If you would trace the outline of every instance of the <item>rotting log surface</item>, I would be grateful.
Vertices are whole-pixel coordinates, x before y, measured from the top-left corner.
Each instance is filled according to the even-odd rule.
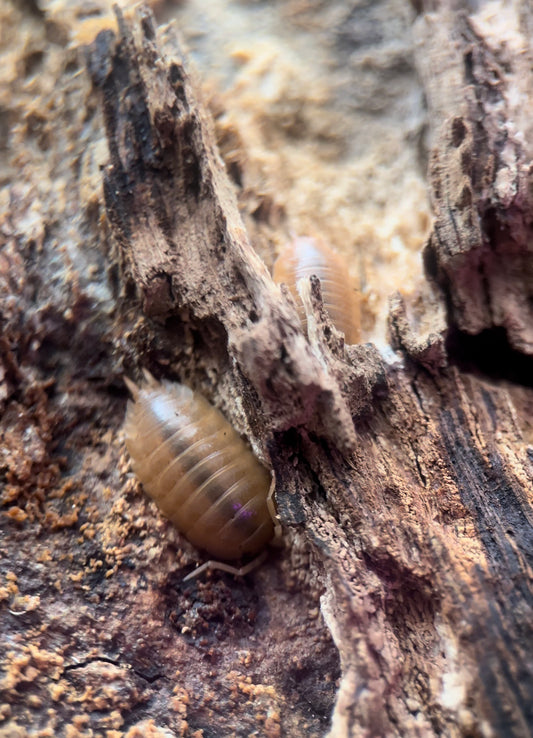
[[[103,32],[91,48],[87,67],[102,98],[110,155],[104,178],[106,209],[119,254],[107,253],[117,308],[104,327],[119,362],[104,345],[97,357],[88,348],[105,330],[92,324],[87,304],[67,296],[79,323],[74,344],[68,345],[73,312],[39,312],[31,331],[43,344],[13,347],[25,324],[24,311],[7,298],[22,284],[31,305],[33,264],[4,222],[3,279],[3,439],[11,444],[7,468],[10,546],[28,551],[26,563],[4,550],[18,567],[2,592],[14,645],[7,655],[3,690],[6,714],[23,726],[29,708],[44,727],[50,695],[57,702],[56,724],[112,730],[132,728],[148,716],[180,735],[202,728],[205,734],[321,735],[337,671],[334,651],[315,614],[317,598],[340,655],[341,677],[330,732],[331,736],[529,735],[533,727],[532,460],[527,448],[531,390],[488,381],[456,367],[446,327],[441,321],[426,335],[417,335],[408,305],[396,297],[390,313],[391,336],[402,361],[385,366],[372,346],[345,348],[322,309],[319,284],[312,280],[306,292],[310,330],[309,341],[302,335],[291,299],[273,283],[249,242],[216,149],[210,125],[175,42],[165,39],[173,57],[164,57],[150,14],[142,10],[132,21],[119,17],[119,33]],[[129,477],[114,433],[126,398],[116,381],[122,365],[133,375],[143,365],[160,375],[180,377],[213,395],[276,473],[278,509],[292,546],[252,577],[253,585],[222,576],[185,587],[179,582],[195,554],[153,514]],[[437,221],[427,250],[434,265],[437,243],[457,248],[457,238],[442,222],[451,217],[435,188]],[[82,358],[74,403],[72,378],[57,372],[67,347]],[[452,327],[459,321],[451,289],[461,289],[452,267],[443,267]],[[32,559],[28,536],[44,535],[54,547],[47,558]],[[39,366],[49,359],[58,381],[35,383],[31,360]],[[108,500],[110,521],[105,525],[84,494],[89,488],[98,500]],[[76,525],[81,514],[78,549],[56,532]],[[94,420],[111,430],[108,449],[94,439]],[[486,191],[472,190],[470,217],[484,207]],[[471,23],[437,11],[420,22]],[[516,204],[502,198],[492,205],[500,222]],[[446,130],[435,134],[435,152],[446,144]],[[530,228],[526,198],[519,232]],[[508,340],[516,352],[526,348],[510,332]],[[54,446],[69,430],[69,447]],[[41,252],[54,248],[43,235]],[[472,301],[481,285],[471,284]],[[489,246],[474,247],[475,258]]]
[[[531,188],[533,149],[531,50],[531,18],[526,3],[515,3],[519,28],[513,29],[491,12],[468,15],[461,5],[443,3],[436,14],[425,14],[416,24],[420,73],[424,81],[430,116],[434,126],[429,178],[435,212],[435,225],[425,253],[428,270],[442,287],[449,305],[451,322],[458,330],[473,335],[501,328],[511,347],[529,356],[533,355],[533,257],[532,228],[533,194]]]

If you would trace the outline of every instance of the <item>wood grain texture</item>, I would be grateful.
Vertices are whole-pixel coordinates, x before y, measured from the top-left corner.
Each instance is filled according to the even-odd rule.
[[[146,316],[162,321],[185,308],[194,320],[215,322],[230,354],[236,358],[244,376],[261,396],[265,411],[281,429],[304,423],[327,435],[341,434],[340,445],[353,445],[354,435],[346,400],[311,351],[303,335],[296,312],[274,284],[266,268],[250,244],[237,208],[236,198],[214,143],[211,121],[194,92],[182,59],[178,55],[167,64],[153,67],[158,54],[152,18],[146,15],[130,30],[123,19],[119,18],[120,36],[102,35],[89,64],[94,81],[101,88],[111,160],[104,177],[106,208],[116,239],[121,245],[124,261],[141,293]],[[283,343],[286,356],[280,363],[278,354],[263,350],[264,339],[272,341],[272,352]],[[336,414],[322,413],[323,402],[336,404]],[[293,387],[292,378],[304,373]]]
[[[127,99],[133,88],[129,85],[114,96],[112,113],[106,87],[118,78],[113,69],[119,58],[148,75],[153,40],[137,36],[142,24],[132,32],[122,25],[122,37],[110,50],[109,74],[103,84],[108,135],[113,153],[124,121],[142,142],[158,140],[157,156],[171,163],[152,168],[153,154],[142,158],[143,184],[161,169],[173,172],[188,208],[185,228],[176,219],[149,238],[137,213],[150,210],[144,186],[132,187],[136,208],[129,208],[134,171],[125,174],[131,188],[123,198],[115,159],[107,171],[108,210],[116,235],[144,297],[145,311],[174,311],[186,304],[191,313],[220,320],[227,335],[227,349],[246,381],[252,383],[264,413],[261,434],[276,474],[281,518],[286,525],[303,523],[317,554],[324,585],[323,610],[340,652],[343,674],[330,735],[434,735],[476,732],[485,719],[499,734],[525,735],[531,722],[532,660],[525,644],[531,641],[531,469],[504,392],[461,374],[447,363],[440,335],[430,336],[424,352],[409,353],[409,321],[401,318],[401,306],[390,317],[398,348],[406,353],[407,366],[386,368],[386,391],[373,396],[373,413],[355,415],[355,429],[349,407],[353,390],[354,353],[345,354],[326,321],[319,281],[313,280],[303,296],[319,326],[307,345],[281,292],[274,286],[245,238],[230,192],[219,183],[225,179],[181,62],[173,61],[168,69],[180,69],[165,79],[165,67],[146,90],[164,87],[148,117],[152,123],[149,137],[129,107],[117,112],[115,100]],[[194,145],[196,166],[173,166],[175,152]],[[163,136],[161,101],[174,108],[178,123]],[[376,389],[375,370],[370,362],[358,367]],[[224,224],[215,239],[212,234],[213,223]],[[139,146],[134,145],[119,157],[122,162]],[[171,290],[161,293],[161,273]],[[183,120],[191,121],[185,144]],[[187,242],[178,247],[183,230],[188,233]],[[199,283],[199,269],[211,278]],[[278,415],[275,396],[284,404]],[[164,239],[164,250],[152,242]],[[189,220],[200,232],[191,234]],[[120,223],[129,218],[127,231]]]
[[[436,221],[424,255],[428,270],[445,292],[453,322],[459,330],[471,334],[494,329],[502,330],[513,348],[528,355],[533,353],[533,311],[531,299],[533,284],[531,161],[533,157],[533,129],[531,111],[533,88],[531,31],[528,4],[518,2],[507,7],[503,4],[469,13],[465,4],[458,3],[456,8],[437,2],[435,13],[422,14],[415,27],[418,43],[417,58],[428,101],[432,146],[429,177]]]

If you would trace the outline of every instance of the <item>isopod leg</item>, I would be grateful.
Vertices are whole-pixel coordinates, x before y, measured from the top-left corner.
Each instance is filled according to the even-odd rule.
[[[279,541],[282,537],[282,528],[277,511],[274,498],[275,486],[275,479],[273,476],[266,501],[267,506],[268,510],[273,522],[274,526],[274,540]]]
[[[235,567],[229,564],[228,564],[214,560],[210,560],[201,565],[186,576],[183,580],[185,582],[197,577],[209,569],[214,570],[219,570],[238,576],[243,576],[258,567],[265,559],[268,554],[266,550],[243,567]]]
[[[130,392],[134,400],[137,400],[140,392],[140,387],[127,377],[123,377],[124,381]],[[150,387],[154,387],[157,385],[157,381],[153,376],[147,369],[143,369],[143,374],[145,378],[146,382]]]
[[[137,400],[139,395],[139,387],[131,380],[127,377],[124,377],[124,382],[129,390],[134,400]]]
[[[146,382],[149,386],[154,387],[158,385],[157,381],[151,373],[145,368],[143,368],[143,374],[145,378]]]

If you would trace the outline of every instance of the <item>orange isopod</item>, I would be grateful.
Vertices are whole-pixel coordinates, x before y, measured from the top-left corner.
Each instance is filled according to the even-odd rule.
[[[128,404],[124,429],[126,442],[134,470],[145,490],[163,513],[189,541],[218,559],[235,560],[246,554],[256,554],[273,538],[275,507],[270,495],[271,478],[269,473],[219,411],[185,385],[164,381],[160,383],[146,372],[147,382],[139,387],[129,380],[125,380],[135,401]],[[232,567],[208,561],[215,568],[237,571]]]
[[[276,283],[286,283],[296,301],[299,315],[305,331],[307,330],[307,320],[302,302],[296,287],[298,280],[316,275],[320,281],[324,306],[328,312],[335,327],[344,333],[347,345],[357,343],[360,339],[360,300],[358,291],[350,284],[348,269],[341,257],[321,241],[310,237],[296,237],[288,245],[276,261],[273,268],[273,278]]]

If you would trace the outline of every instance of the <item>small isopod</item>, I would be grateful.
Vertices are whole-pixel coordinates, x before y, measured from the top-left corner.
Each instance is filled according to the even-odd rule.
[[[276,283],[286,283],[296,301],[299,315],[305,331],[307,330],[307,320],[302,302],[296,286],[300,279],[316,275],[320,281],[324,306],[328,312],[335,327],[344,333],[347,345],[357,343],[360,339],[360,301],[359,294],[349,282],[348,268],[340,256],[319,240],[308,237],[296,237],[288,245],[276,261],[273,268],[273,278]]]
[[[125,380],[135,400],[128,404],[124,428],[127,448],[132,460],[133,469],[148,494],[156,503],[161,511],[189,541],[218,559],[235,560],[247,554],[257,554],[272,538],[277,527],[274,502],[272,498],[270,474],[219,411],[185,385],[164,381],[160,383],[146,372],[147,382],[139,387],[129,380]],[[211,560],[193,574],[208,566],[238,573],[246,572]]]

